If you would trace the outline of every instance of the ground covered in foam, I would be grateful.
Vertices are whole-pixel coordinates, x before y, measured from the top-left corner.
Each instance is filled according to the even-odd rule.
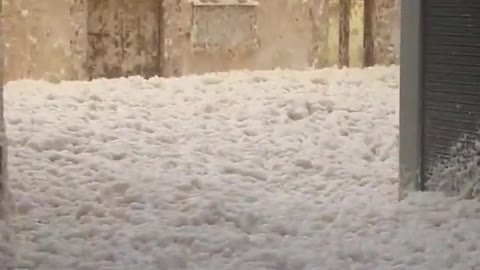
[[[134,78],[85,82],[67,82],[56,85],[41,82],[21,81],[11,83],[6,86],[6,114],[10,144],[10,173],[17,211],[13,221],[17,232],[18,269],[141,270],[187,269],[234,270],[273,269],[277,270],[404,269],[480,269],[480,205],[473,201],[460,201],[437,194],[415,194],[397,204],[398,120],[398,67],[385,68],[309,71],[238,72],[171,79],[149,79]]]

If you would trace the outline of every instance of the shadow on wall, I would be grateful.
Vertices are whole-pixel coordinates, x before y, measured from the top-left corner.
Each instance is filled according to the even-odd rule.
[[[186,0],[171,1],[153,0],[45,0],[41,1],[23,0],[3,0],[6,38],[6,81],[27,78],[53,81],[68,80],[83,80],[101,77],[116,77],[134,75],[149,77],[157,75],[172,76],[239,69],[263,69],[284,68],[294,69],[319,68],[338,64],[359,67],[365,63],[365,10],[367,1],[372,8],[370,12],[374,18],[370,35],[372,63],[389,64],[398,62],[398,52],[391,50],[393,40],[392,33],[399,24],[392,23],[392,18],[398,18],[398,0],[309,0],[301,1],[279,0],[218,0],[214,1]]]

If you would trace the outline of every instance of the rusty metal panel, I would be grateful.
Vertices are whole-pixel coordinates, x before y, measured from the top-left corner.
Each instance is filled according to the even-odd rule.
[[[257,17],[256,10],[258,3],[255,1],[195,1],[193,3],[193,17],[191,41],[193,50],[206,50],[210,49],[223,50],[254,49],[258,47],[259,43],[257,29]]]
[[[160,54],[159,25],[160,1],[154,0],[138,0],[134,1],[122,0],[89,0],[88,7],[88,41],[89,45],[88,70],[91,78],[105,77],[110,78],[125,76],[138,75],[149,77],[160,74]]]

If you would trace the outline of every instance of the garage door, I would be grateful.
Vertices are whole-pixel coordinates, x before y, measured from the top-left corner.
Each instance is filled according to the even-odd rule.
[[[423,124],[422,151],[423,189],[431,176],[432,170],[440,161],[446,161],[452,157],[451,147],[462,141],[467,148],[478,136],[477,132],[480,121],[480,0],[424,0],[423,7],[423,77],[423,105],[424,113]]]

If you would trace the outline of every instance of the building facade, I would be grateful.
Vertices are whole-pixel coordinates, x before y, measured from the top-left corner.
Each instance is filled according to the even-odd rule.
[[[279,68],[300,69],[330,66],[338,63],[340,43],[338,37],[339,28],[346,24],[341,24],[341,5],[348,2],[348,52],[351,66],[361,66],[363,61],[364,39],[364,1],[374,2],[374,22],[371,30],[374,47],[375,63],[382,64],[397,63],[399,53],[395,49],[395,35],[398,31],[398,0],[169,0],[46,0],[42,1],[26,0],[3,0],[6,41],[6,81],[27,78],[53,81],[66,80],[82,80],[103,77],[116,77],[133,75],[152,76],[178,76],[196,73],[223,71],[234,69],[268,69]]]

